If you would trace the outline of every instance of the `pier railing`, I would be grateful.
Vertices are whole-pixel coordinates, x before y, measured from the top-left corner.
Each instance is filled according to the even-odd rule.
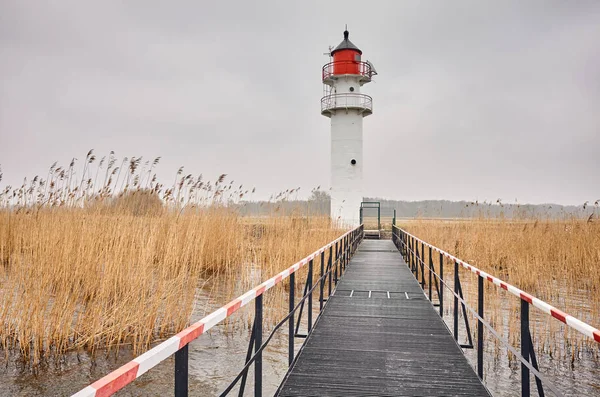
[[[171,356],[175,354],[174,377],[174,396],[179,397],[188,396],[188,349],[189,343],[252,301],[256,304],[252,332],[244,367],[228,387],[222,392],[222,396],[227,395],[240,381],[239,396],[243,395],[249,368],[254,364],[254,396],[262,396],[262,353],[276,331],[287,322],[289,329],[288,341],[289,347],[287,364],[292,365],[294,361],[295,338],[306,338],[313,326],[313,292],[319,288],[319,315],[351,258],[363,237],[363,226],[360,225],[299,261],[292,266],[254,288],[138,357],[78,392],[73,397],[90,397],[109,396],[131,383],[146,372]],[[283,285],[282,280],[289,278],[289,312],[272,330],[263,343],[263,296],[266,291],[278,285]],[[296,303],[296,276],[299,270],[307,265],[308,269],[302,296]],[[300,322],[305,304],[307,315],[307,334],[300,333]],[[315,261],[320,268],[319,279],[314,279]],[[299,311],[297,320],[294,316]]]
[[[474,348],[471,332],[467,316],[467,310],[477,319],[477,374],[482,381],[484,375],[483,364],[483,331],[484,327],[510,351],[521,362],[521,396],[530,397],[530,371],[534,376],[539,397],[545,396],[544,385],[557,396],[564,395],[540,373],[531,336],[529,320],[529,309],[531,305],[599,343],[600,343],[600,331],[590,325],[507,283],[420,239],[393,224],[392,229],[392,239],[425,292],[426,274],[428,279],[428,298],[432,301],[432,289],[435,287],[439,303],[439,314],[443,319],[444,303],[444,288],[452,294],[453,302],[453,335],[458,344],[459,328],[459,310],[462,310],[467,336],[468,344],[460,344],[462,348]],[[521,335],[520,352],[505,339],[484,318],[484,281],[488,281],[512,294],[520,299],[520,329]],[[461,267],[477,275],[478,279],[477,298],[477,309],[470,307],[464,298],[459,273]],[[444,257],[454,267],[452,288],[444,277]],[[433,261],[434,251],[439,257],[439,273],[435,272]]]

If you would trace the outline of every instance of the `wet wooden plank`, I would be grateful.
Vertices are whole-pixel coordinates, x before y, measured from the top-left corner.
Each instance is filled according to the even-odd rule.
[[[284,379],[277,395],[282,396],[305,396],[309,395],[330,396],[412,396],[416,395],[437,396],[491,396],[480,381],[434,308],[425,297],[420,287],[391,241],[387,240],[364,240],[353,258],[347,270],[300,353],[296,362]]]

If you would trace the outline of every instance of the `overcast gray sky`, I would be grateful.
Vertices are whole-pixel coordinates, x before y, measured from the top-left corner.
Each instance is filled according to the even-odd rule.
[[[375,66],[380,75],[362,90],[374,98],[374,114],[364,121],[365,195],[407,200],[432,199],[497,200],[542,203],[578,204],[600,198],[600,1],[592,1],[282,1],[72,1],[40,2],[1,0],[0,5],[0,161],[4,175],[2,186],[20,184],[24,176],[44,175],[55,160],[67,165],[73,156],[81,160],[92,147],[99,157],[114,149],[118,156],[162,157],[158,175],[170,182],[179,166],[185,166],[185,172],[213,177],[222,172],[249,187],[257,187],[257,199],[299,185],[307,195],[314,186],[329,186],[329,119],[320,115],[321,72],[328,46],[339,44],[346,23],[352,40]]]

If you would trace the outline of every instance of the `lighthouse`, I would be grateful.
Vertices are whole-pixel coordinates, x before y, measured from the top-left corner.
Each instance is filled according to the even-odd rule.
[[[372,114],[372,98],[360,92],[364,84],[369,83],[376,73],[371,63],[362,61],[362,51],[349,40],[349,32],[345,29],[343,41],[329,53],[333,60],[322,68],[322,79],[324,87],[324,95],[321,100],[321,114],[331,119],[331,218],[337,224],[347,226],[358,226],[360,217],[359,213],[363,195],[363,118]]]

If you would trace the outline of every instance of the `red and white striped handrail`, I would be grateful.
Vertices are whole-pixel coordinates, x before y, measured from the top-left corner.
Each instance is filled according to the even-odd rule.
[[[486,279],[496,285],[531,304],[551,316],[566,324],[572,328],[600,343],[600,330],[576,318],[529,294],[512,285],[505,282],[467,263],[443,250],[432,245],[424,241],[402,229],[395,226],[401,231],[419,242],[441,254],[447,258],[458,263],[464,268]]]
[[[110,396],[163,361],[238,310],[304,266],[309,262],[347,236],[361,227],[359,226],[319,249],[296,263],[292,266],[269,279],[188,327],[174,336],[158,345],[73,395],[72,397],[99,397]]]

